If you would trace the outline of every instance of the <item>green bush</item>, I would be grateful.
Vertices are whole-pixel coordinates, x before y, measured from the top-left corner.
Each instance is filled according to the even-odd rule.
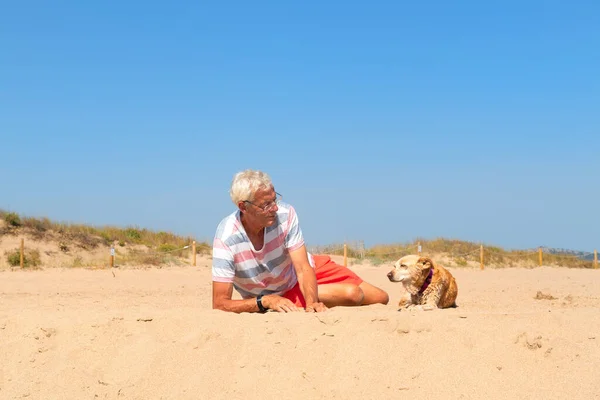
[[[176,247],[175,245],[167,243],[166,243],[159,245],[157,250],[160,252],[170,252],[175,250],[179,247]]]
[[[103,231],[102,230],[99,234],[99,235],[104,241],[106,245],[110,244],[113,240],[112,235],[111,237],[110,233]]]
[[[40,254],[38,250],[26,250],[24,253],[24,267],[35,267],[41,264]],[[20,266],[20,249],[15,249],[11,251],[6,252],[7,260],[10,265],[14,267]]]
[[[22,225],[21,220],[18,214],[13,212],[9,212],[4,215],[5,220],[8,225],[14,227],[18,227]]]
[[[133,241],[139,241],[141,238],[141,233],[138,229],[132,228],[127,228],[125,231],[125,233],[126,237]]]
[[[16,251],[7,252],[7,260],[9,264],[10,265],[14,267],[19,266],[20,266],[20,251],[18,250],[14,250]]]

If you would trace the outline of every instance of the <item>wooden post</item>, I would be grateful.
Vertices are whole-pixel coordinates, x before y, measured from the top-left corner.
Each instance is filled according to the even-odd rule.
[[[23,268],[24,268],[24,238],[21,238],[20,251],[20,267]]]
[[[539,249],[539,265],[541,268],[543,261],[542,253],[542,249],[540,246]]]
[[[114,268],[115,251],[114,246],[111,246],[110,253],[110,267],[113,268]]]
[[[484,268],[484,256],[483,245],[480,245],[480,270],[483,270]]]
[[[598,267],[598,254],[596,248],[594,251],[594,268],[597,269]]]
[[[196,266],[196,241],[194,240],[192,244],[192,265],[195,266]]]
[[[347,245],[348,244],[344,243],[344,267],[347,267]]]

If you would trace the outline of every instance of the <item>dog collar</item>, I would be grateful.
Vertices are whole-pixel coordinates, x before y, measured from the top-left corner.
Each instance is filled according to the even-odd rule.
[[[431,282],[433,273],[433,268],[431,268],[427,278],[426,279],[422,287],[419,292],[419,294],[422,294],[427,288]]]

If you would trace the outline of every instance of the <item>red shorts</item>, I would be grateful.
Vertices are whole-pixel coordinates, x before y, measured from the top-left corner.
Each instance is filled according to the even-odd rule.
[[[314,264],[314,268],[318,285],[322,285],[336,283],[352,284],[358,286],[364,281],[349,269],[333,262],[329,256],[319,255],[313,255]],[[299,282],[293,288],[281,295],[294,302],[296,306],[304,308],[306,305],[304,297],[300,289]]]

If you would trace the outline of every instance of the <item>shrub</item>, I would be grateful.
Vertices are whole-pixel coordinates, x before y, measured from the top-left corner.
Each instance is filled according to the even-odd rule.
[[[7,257],[7,262],[8,260],[9,265],[14,266],[12,267],[20,266],[20,252],[18,249],[13,251],[6,253]]]
[[[203,254],[210,255],[212,252],[212,246],[209,244],[205,242],[202,242],[198,243],[197,241],[196,246],[196,253],[199,254]]]
[[[164,244],[159,245],[157,250],[160,252],[171,252],[177,249],[177,248],[175,245],[167,243],[162,243]]]
[[[138,229],[132,228],[127,228],[125,231],[125,233],[126,237],[133,241],[139,241],[141,238],[141,233]]]
[[[52,228],[52,222],[48,218],[44,218],[40,219],[29,217],[25,217],[22,221],[22,226],[30,228],[41,233],[42,233]]]
[[[372,265],[374,266],[378,266],[382,265],[385,261],[384,259],[377,257],[371,257],[370,260]]]
[[[24,267],[35,267],[41,264],[40,254],[37,249],[31,250],[27,249],[24,253]],[[20,266],[20,249],[14,249],[14,250],[6,252],[7,260],[9,264],[14,267]]]
[[[78,268],[83,267],[83,260],[81,256],[76,256],[74,260],[73,261],[72,267],[74,268]]]
[[[467,266],[467,260],[465,258],[459,257],[460,258],[456,258],[455,261],[456,265],[463,267]]]
[[[110,244],[113,240],[111,236],[108,232],[103,231],[99,233],[99,235],[104,241],[106,245]]]
[[[157,250],[160,252],[165,253],[170,253],[170,255],[178,257],[183,257],[185,249],[183,249],[179,246],[169,243],[165,243],[160,245],[159,245]]]
[[[22,223],[20,218],[18,214],[13,212],[9,212],[4,215],[4,218],[6,222],[9,226],[16,227],[20,227]]]
[[[159,231],[155,236],[156,236],[156,240],[157,240],[162,243],[165,243],[170,242],[174,240],[174,235],[163,231]]]

